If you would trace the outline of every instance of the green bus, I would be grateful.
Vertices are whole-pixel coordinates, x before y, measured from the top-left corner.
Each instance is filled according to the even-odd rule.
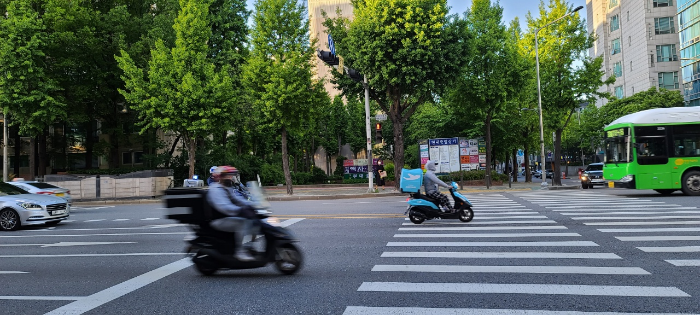
[[[700,196],[700,107],[675,107],[651,109],[624,116],[614,121],[605,128],[605,154],[604,177],[608,182],[608,186],[613,188],[652,189],[662,194],[670,194],[680,189],[685,195]]]

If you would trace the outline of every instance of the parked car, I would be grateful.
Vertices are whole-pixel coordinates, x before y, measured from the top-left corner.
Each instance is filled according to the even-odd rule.
[[[8,184],[18,187],[32,194],[50,195],[58,197],[65,199],[68,204],[72,204],[72,199],[70,194],[70,190],[65,189],[57,186],[46,183],[34,181],[24,181],[21,180],[17,181],[8,182]]]
[[[553,171],[551,170],[546,170],[546,178],[553,178]],[[538,170],[532,175],[537,178],[541,178],[541,170]]]
[[[594,185],[598,185],[603,186],[606,184],[605,180],[603,176],[603,163],[592,163],[584,170],[581,176],[581,185],[583,189],[593,188]]]
[[[47,224],[48,225],[55,225],[69,217],[70,211],[70,207],[64,199],[50,195],[32,194],[18,187],[0,181],[0,231],[6,231],[17,230],[22,226]]]

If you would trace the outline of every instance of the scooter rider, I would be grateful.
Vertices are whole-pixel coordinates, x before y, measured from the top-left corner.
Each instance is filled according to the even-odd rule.
[[[216,170],[217,166],[212,166],[209,171],[210,175],[210,176],[207,180],[207,185],[211,187],[212,183],[218,182],[218,178],[214,175],[214,171]]]
[[[233,178],[239,173],[236,168],[229,166],[219,166],[213,171],[213,176],[218,177],[218,181],[211,184],[206,198],[212,208],[221,214],[227,216],[211,221],[210,226],[215,229],[224,232],[234,233],[234,241],[236,250],[235,257],[240,261],[250,261],[255,260],[243,247],[243,239],[249,233],[256,215],[253,204],[235,192],[235,184]]]
[[[425,165],[426,169],[426,172],[423,179],[424,187],[427,196],[432,198],[438,201],[441,206],[442,206],[450,212],[454,212],[452,207],[447,196],[439,192],[439,187],[443,187],[447,188],[452,189],[452,187],[441,180],[435,175],[436,167],[437,163],[432,161],[433,160],[428,160]]]

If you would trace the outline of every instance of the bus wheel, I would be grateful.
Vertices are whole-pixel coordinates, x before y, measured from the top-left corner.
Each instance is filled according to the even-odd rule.
[[[685,174],[682,179],[682,190],[685,195],[700,196],[700,171],[694,171],[690,171]]]
[[[676,191],[675,189],[655,189],[655,191],[663,195],[669,195]]]

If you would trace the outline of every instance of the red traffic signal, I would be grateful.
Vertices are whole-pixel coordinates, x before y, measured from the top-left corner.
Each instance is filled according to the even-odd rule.
[[[383,128],[382,127],[381,123],[376,123],[375,129],[379,131]]]

